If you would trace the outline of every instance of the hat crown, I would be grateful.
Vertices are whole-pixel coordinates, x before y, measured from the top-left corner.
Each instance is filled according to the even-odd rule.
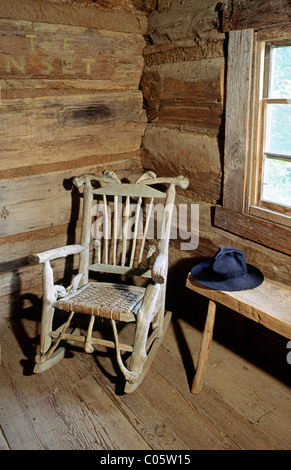
[[[214,258],[211,268],[214,273],[221,278],[225,279],[229,279],[243,276],[243,275],[247,274],[247,266],[244,252],[236,249],[224,247],[219,250],[219,251]]]

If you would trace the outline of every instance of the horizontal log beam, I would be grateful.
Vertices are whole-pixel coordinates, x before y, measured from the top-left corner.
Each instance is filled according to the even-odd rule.
[[[255,0],[231,0],[220,5],[219,12],[222,32],[227,32],[235,30],[250,28],[260,28],[267,26],[278,24],[290,24],[291,18],[291,3],[287,0]]]
[[[102,7],[99,0],[96,6],[94,1],[94,3],[83,5],[76,2],[72,3],[68,3],[43,0],[27,0],[20,2],[13,0],[5,0],[5,2],[0,2],[0,16],[1,18],[44,22],[48,24],[63,24],[75,26],[80,24],[86,28],[106,29],[106,30],[145,34],[147,26],[147,19],[145,15],[134,10],[128,11],[118,8],[111,8],[107,8],[108,2],[104,0]]]
[[[72,190],[72,177],[87,173],[100,173],[105,169],[112,169],[118,173],[121,177],[129,177],[131,172],[134,172],[136,168],[136,159],[132,160],[123,160],[112,162],[108,165],[104,162],[94,166],[50,173],[0,181],[1,198],[0,215],[0,237],[6,237],[19,233],[29,232],[43,228],[71,223],[72,224],[79,218],[81,209],[79,196]]]
[[[198,135],[182,132],[178,129],[162,128],[151,125],[147,127],[143,141],[143,147],[142,160],[144,168],[150,168],[158,174],[170,174],[174,175],[181,174],[186,176],[189,180],[189,191],[199,196],[199,199],[204,199],[213,201],[220,199],[221,177],[221,166],[219,150],[216,139],[205,135]]]
[[[1,102],[2,122],[0,134],[2,144],[1,153],[1,171],[13,168],[58,162],[66,162],[95,155],[109,155],[135,151],[140,148],[141,138],[145,125],[145,116],[142,110],[142,96],[140,91],[80,95],[72,97],[63,96],[46,98],[11,100]]]
[[[221,134],[223,121],[223,62],[223,58],[215,58],[210,64],[208,60],[199,60],[191,62],[167,64],[167,63],[158,66],[148,67],[143,71],[141,86],[143,91],[149,122],[154,122],[160,125],[165,125],[186,126],[197,130],[201,132],[215,136]]]
[[[129,34],[112,31],[89,29],[83,27],[37,23],[33,23],[29,21],[15,21],[0,19],[1,34],[0,39],[0,78],[10,78],[33,79],[38,78],[58,80],[63,79],[81,79],[110,80],[122,76],[124,81],[136,81],[136,87],[143,63],[142,52],[145,42],[141,34]]]

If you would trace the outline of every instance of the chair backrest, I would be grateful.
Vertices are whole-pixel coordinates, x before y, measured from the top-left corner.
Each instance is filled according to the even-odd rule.
[[[182,177],[172,178],[157,178],[153,172],[144,173],[135,183],[122,183],[113,171],[107,171],[102,175],[83,175],[74,179],[75,186],[79,188],[83,187],[83,208],[81,238],[81,245],[85,246],[85,250],[80,254],[80,264],[79,273],[83,272],[82,285],[88,281],[88,271],[92,271],[139,276],[151,278],[150,260],[154,252],[168,255],[168,250],[175,193],[175,186],[186,188],[188,184],[188,179]],[[90,263],[90,248],[92,242],[94,249],[93,262]],[[148,243],[154,238],[156,239],[156,243]],[[152,187],[157,184],[159,189]],[[164,190],[164,185],[168,186]]]

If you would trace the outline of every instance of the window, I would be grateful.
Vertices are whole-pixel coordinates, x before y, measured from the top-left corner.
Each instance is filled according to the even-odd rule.
[[[290,28],[277,30],[272,28],[256,32],[252,29],[229,31],[226,88],[225,134],[223,189],[223,197],[222,206],[216,206],[215,210],[214,225],[220,228],[287,254],[291,254],[291,39]]]
[[[254,146],[254,175],[251,189],[252,193],[250,212],[268,218],[268,210],[280,214],[291,215],[291,42],[281,41],[260,41],[257,46],[257,60],[258,68],[255,78],[257,89],[255,96],[256,103],[255,110],[257,115],[255,120],[257,131]],[[281,220],[277,215],[277,222],[289,225],[286,217]],[[255,207],[265,209],[265,212],[255,211]]]

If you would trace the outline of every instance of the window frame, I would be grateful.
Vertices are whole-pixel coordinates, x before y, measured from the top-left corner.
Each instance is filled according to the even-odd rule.
[[[288,225],[290,218],[267,208],[255,206],[252,199],[252,186],[254,182],[253,175],[257,176],[257,171],[254,162],[254,144],[258,138],[257,134],[255,97],[258,91],[255,85],[257,77],[258,65],[256,61],[256,44],[261,41],[274,39],[278,33],[271,27],[269,30],[255,32],[255,29],[244,29],[229,32],[228,45],[225,120],[225,138],[222,206],[217,205],[215,209],[214,224],[217,227],[287,254],[291,254],[291,229]],[[282,35],[286,35],[286,31],[279,30]]]
[[[270,54],[272,46],[278,47],[284,45],[291,45],[291,41],[278,37],[275,41],[272,37],[269,41],[265,38],[261,40],[255,38],[254,67],[254,121],[253,119],[254,134],[252,143],[253,147],[252,152],[252,166],[253,170],[251,176],[249,206],[249,213],[270,220],[274,220],[283,225],[291,227],[291,208],[277,203],[265,200],[261,197],[262,179],[262,172],[264,153],[264,144],[267,113],[267,108],[269,104],[290,104],[290,100],[285,98],[275,98],[269,97],[269,92]]]

